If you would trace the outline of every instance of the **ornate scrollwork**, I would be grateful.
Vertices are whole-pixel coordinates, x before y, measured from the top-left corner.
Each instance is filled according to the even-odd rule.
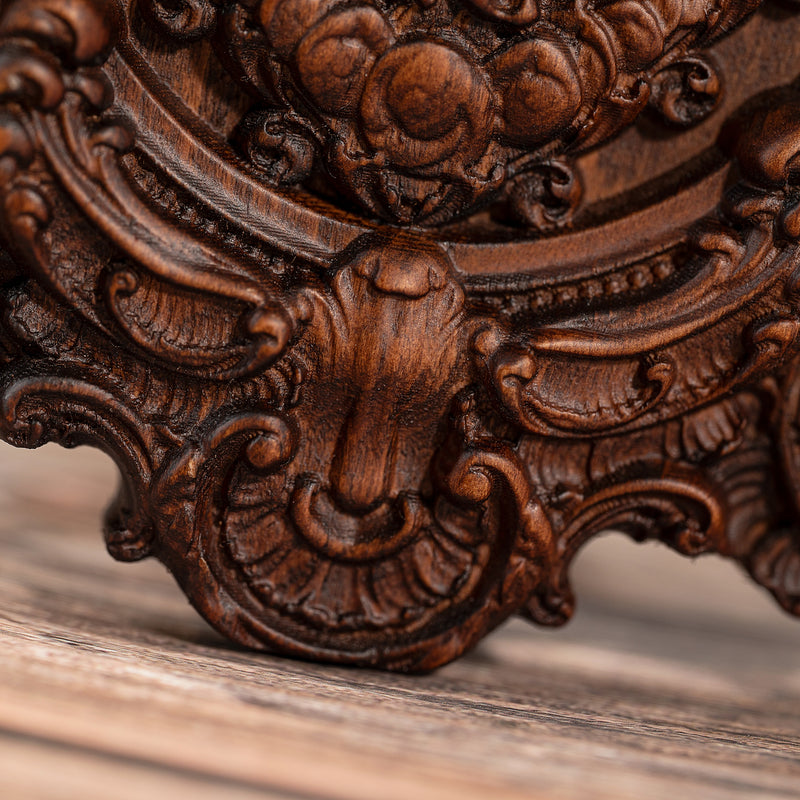
[[[62,9],[60,3],[12,4],[3,15],[0,34],[17,37],[3,47],[5,90],[0,83],[0,97],[6,102],[23,102],[28,110],[24,116],[6,116],[4,154],[14,166],[28,167],[35,151],[70,194],[70,198],[102,232],[137,265],[83,275],[50,269],[54,258],[47,245],[57,237],[45,229],[53,226],[52,204],[59,201],[48,186],[13,170],[6,185],[3,224],[8,239],[37,276],[66,302],[82,310],[88,320],[136,344],[141,350],[190,371],[207,370],[221,377],[256,371],[279,356],[293,332],[291,316],[253,271],[235,266],[190,234],[178,232],[159,217],[132,190],[121,171],[120,157],[131,146],[131,133],[121,120],[98,123],[94,117],[112,104],[112,92],[106,76],[82,66],[103,57],[109,50],[120,10],[113,4],[74,0]],[[68,42],[73,49],[68,61],[80,65],[72,73],[36,44],[44,35],[51,48],[61,53]],[[172,336],[177,321],[163,305],[169,296],[172,315],[187,314],[186,324],[203,332],[184,331],[181,336]],[[112,330],[92,301],[98,292],[104,294],[116,328]],[[216,316],[213,332],[208,325],[195,326],[193,316]]]
[[[122,470],[123,480],[115,506],[115,513],[110,513],[106,522],[106,539],[109,550],[114,557],[124,561],[137,560],[149,555],[153,537],[153,526],[145,510],[145,499],[153,473],[151,444],[143,421],[115,395],[102,386],[102,379],[87,380],[58,371],[58,366],[48,375],[44,370],[36,376],[8,374],[0,390],[0,431],[5,440],[22,447],[37,447],[51,441],[67,447],[89,444],[100,447],[113,457]]]
[[[258,0],[244,2],[15,0],[0,11],[0,228],[10,253],[0,261],[0,436],[20,446],[91,443],[106,449],[122,467],[124,485],[105,522],[108,547],[117,559],[160,558],[211,624],[243,644],[316,658],[406,670],[430,669],[455,657],[514,612],[546,624],[564,623],[574,608],[567,568],[582,543],[613,525],[638,539],[655,538],[689,556],[714,551],[737,558],[793,613],[800,611],[793,493],[797,491],[796,363],[800,349],[799,101],[797,84],[756,98],[728,122],[719,140],[710,197],[679,224],[659,219],[659,204],[636,212],[648,235],[595,261],[592,239],[619,237],[627,217],[576,221],[583,186],[574,156],[609,139],[648,106],[679,127],[701,120],[715,108],[721,84],[704,47],[746,18],[756,0],[579,2]],[[216,53],[252,96],[225,112],[225,134],[199,120],[150,68],[134,40],[139,12],[157,30],[183,39],[182,56]],[[553,238],[495,241],[487,226],[505,212]],[[495,200],[471,238],[466,224],[425,231]],[[384,225],[335,207],[332,185]],[[779,441],[783,476],[775,469],[773,437]]]
[[[161,534],[158,550],[198,606],[214,619],[216,612],[207,591],[196,592],[196,561],[185,554],[194,545],[218,593],[234,598],[223,625],[236,624],[246,642],[310,655],[323,639],[332,658],[428,668],[463,651],[487,625],[497,624],[509,611],[499,595],[531,592],[555,555],[551,528],[527,480],[525,468],[509,445],[482,431],[459,369],[466,335],[464,295],[443,252],[408,241],[369,237],[351,247],[330,288],[305,290],[295,299],[305,330],[290,357],[298,363],[301,401],[277,414],[236,415],[219,423],[198,441],[189,443],[162,472],[154,490]],[[440,626],[456,606],[465,622],[443,635]],[[373,352],[367,338],[384,325],[387,348]],[[431,440],[431,433],[457,397],[447,427]],[[504,580],[502,554],[520,565]],[[422,340],[429,342],[424,353],[409,349]],[[418,484],[408,485],[408,475],[418,475]]]
[[[727,194],[723,213],[698,225],[692,240],[693,251],[685,268],[691,279],[657,295],[656,300],[594,314],[587,328],[568,315],[564,323],[531,330],[527,336],[506,332],[491,323],[475,340],[476,353],[503,411],[514,424],[530,433],[545,435],[596,435],[666,418],[700,400],[706,403],[794,356],[800,344],[800,310],[797,304],[796,244],[797,207],[796,164],[800,147],[796,92],[765,95],[760,111],[733,119],[721,136],[721,143],[734,157],[743,177]],[[726,345],[724,354],[711,346],[700,356],[697,343],[710,340],[710,324],[716,323],[714,334],[733,325],[741,339],[739,358]],[[753,312],[774,279],[773,300],[742,325],[740,317],[743,298],[749,298]],[[593,392],[563,394],[561,381],[565,374],[582,383],[594,382]]]

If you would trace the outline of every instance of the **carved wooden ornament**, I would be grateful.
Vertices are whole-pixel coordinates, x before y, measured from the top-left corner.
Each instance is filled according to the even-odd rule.
[[[6,250],[0,261],[0,435],[17,446],[92,444],[114,456],[124,480],[104,525],[109,552],[124,561],[153,555],[165,563],[197,609],[221,632],[248,646],[316,659],[407,670],[429,670],[458,656],[513,613],[550,626],[565,622],[574,610],[567,569],[581,544],[608,528],[663,541],[688,556],[712,550],[736,559],[792,613],[800,613],[800,81],[767,72],[742,107],[723,109],[723,79],[714,54],[730,34],[752,44],[748,25],[778,16],[787,44],[800,32],[791,2],[757,11],[759,0],[8,0],[0,4],[0,227]],[[634,183],[614,197],[597,200],[603,154],[619,134],[647,130],[684,159],[658,180],[637,174],[635,150],[625,158]]]

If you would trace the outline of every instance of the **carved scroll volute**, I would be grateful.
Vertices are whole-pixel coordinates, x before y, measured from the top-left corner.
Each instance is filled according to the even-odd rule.
[[[494,241],[495,211],[551,233],[569,224],[581,201],[581,178],[570,158],[609,139],[649,105],[676,126],[692,125],[713,110],[722,88],[712,60],[699,51],[754,10],[757,0],[554,3],[544,0],[459,0],[389,3],[378,0],[137,0],[12,0],[0,11],[0,171],[3,228],[23,279],[4,284],[0,325],[0,436],[18,445],[94,443],[113,455],[124,472],[123,492],[107,520],[107,543],[116,558],[160,557],[209,621],[242,644],[327,660],[408,670],[433,668],[462,653],[513,612],[557,625],[573,610],[566,569],[580,545],[609,526],[664,541],[687,556],[711,550],[735,556],[792,611],[799,611],[797,532],[767,530],[766,472],[771,458],[763,377],[797,352],[800,340],[797,243],[800,238],[800,111],[796,87],[776,93],[724,133],[734,184],[723,205],[690,234],[674,236],[656,258],[628,246],[594,265],[575,263],[541,286],[541,263],[514,255],[481,283],[463,253],[548,253],[592,235],[581,228],[562,240]],[[230,142],[215,141],[216,124],[193,118],[145,63],[148,49],[120,41],[123,7],[141,32],[142,20],[210,58],[218,55],[255,98],[251,117],[229,120]],[[797,375],[783,389],[788,405],[780,422],[786,481],[797,490]],[[446,223],[496,201],[476,243],[466,222],[431,235],[416,226]],[[371,218],[334,208],[336,185]],[[609,216],[597,229],[620,230],[621,219]],[[653,222],[646,248],[662,246]]]
[[[0,103],[14,107],[0,117],[0,155],[3,165],[0,175],[4,188],[4,215],[9,221],[8,226],[29,225],[36,220],[40,225],[47,219],[48,211],[44,199],[32,188],[16,187],[13,182],[19,168],[27,165],[34,158],[34,144],[19,107],[53,111],[64,101],[66,92],[73,82],[72,72],[102,61],[113,46],[120,21],[118,4],[112,0],[11,0],[0,12]],[[94,94],[98,102],[103,96],[91,79],[78,83],[82,89]],[[33,236],[33,232],[23,232],[22,241]]]

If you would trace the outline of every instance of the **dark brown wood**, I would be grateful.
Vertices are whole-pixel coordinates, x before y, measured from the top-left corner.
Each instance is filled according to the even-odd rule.
[[[154,555],[166,564],[198,610],[219,630],[242,644],[312,658],[406,670],[429,670],[460,655],[512,613],[554,626],[574,610],[567,568],[581,544],[609,527],[665,542],[687,556],[712,551],[734,558],[791,613],[800,613],[800,540],[798,533],[800,375],[800,88],[791,65],[800,42],[797,3],[761,6],[757,0],[569,2],[264,0],[222,4],[205,0],[9,0],[0,10],[0,225],[4,238],[0,435],[16,446],[93,443],[116,458],[124,481],[106,520],[107,548],[122,561]],[[621,156],[619,135],[663,148],[666,171],[642,170],[636,146]],[[751,76],[723,100],[726,68],[742,52],[755,53]],[[602,188],[606,148],[623,174],[617,194]],[[758,68],[776,48],[790,66]]]

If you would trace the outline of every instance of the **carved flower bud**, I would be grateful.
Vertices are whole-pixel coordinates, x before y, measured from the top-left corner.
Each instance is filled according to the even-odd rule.
[[[696,54],[688,54],[687,56],[670,64],[654,76],[651,83],[651,94],[648,102],[651,109],[659,114],[663,120],[669,124],[681,127],[687,127],[697,124],[709,116],[716,107],[722,94],[722,84],[712,62],[708,59]]]
[[[522,146],[540,142],[555,135],[572,122],[581,105],[582,95],[577,69],[573,56],[564,43],[545,40],[532,40],[518,44],[496,57],[491,65],[495,85],[499,88],[503,101],[503,134],[505,139]]]
[[[703,22],[707,28],[713,21],[715,15],[708,0],[683,0],[679,3],[672,0],[652,0],[644,3],[639,0],[619,0],[605,7],[602,12],[614,30],[624,64],[631,70],[638,70],[653,62],[663,53],[667,41],[678,28],[686,28]]]
[[[378,57],[393,41],[393,33],[381,13],[368,5],[337,9],[322,20],[303,38],[296,55],[297,68],[303,85],[317,105],[324,111],[335,116],[346,115],[353,110],[361,96],[369,72]]]
[[[491,133],[494,112],[491,93],[485,75],[458,53],[444,45],[431,42],[412,42],[393,48],[377,62],[367,82],[361,107],[365,135],[372,147],[386,154],[394,164],[408,168],[425,167],[457,156],[462,163],[472,163],[484,153]]]
[[[565,161],[553,159],[551,161],[535,165],[527,171],[522,173],[510,187],[509,198],[510,209],[514,217],[525,225],[536,230],[547,231],[558,229],[571,223],[583,197],[583,189],[579,174],[572,165]]]
[[[258,9],[258,18],[270,44],[278,55],[285,57],[292,52],[305,34],[329,9],[331,4],[330,0],[263,0]]]

